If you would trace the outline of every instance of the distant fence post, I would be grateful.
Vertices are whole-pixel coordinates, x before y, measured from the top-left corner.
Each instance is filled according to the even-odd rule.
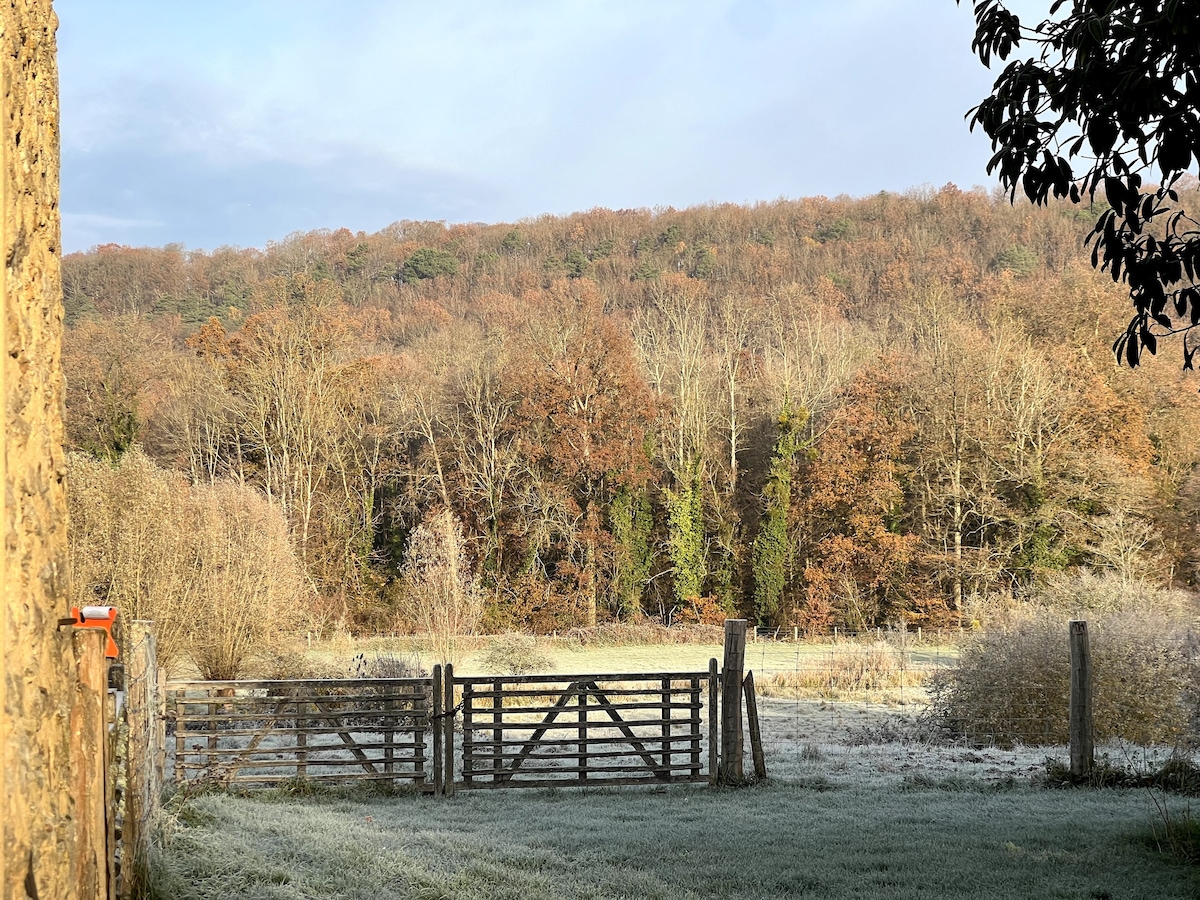
[[[1072,620],[1069,624],[1070,664],[1070,697],[1069,730],[1070,770],[1073,776],[1082,776],[1089,773],[1093,764],[1093,718],[1091,658],[1087,626],[1087,622],[1083,620]]]
[[[746,640],[747,621],[743,619],[725,619],[725,632],[724,655],[721,683],[721,745],[720,782],[727,784],[739,784],[744,781],[743,764],[742,697],[742,687]]]
[[[159,752],[158,745],[159,728],[156,717],[159,707],[157,692],[159,683],[153,622],[136,620],[130,623],[126,667],[126,712],[128,727],[128,746],[126,762],[126,813],[122,831],[122,841],[125,851],[122,862],[123,895],[140,897],[147,889],[151,831],[158,812],[162,787],[158,765]]]

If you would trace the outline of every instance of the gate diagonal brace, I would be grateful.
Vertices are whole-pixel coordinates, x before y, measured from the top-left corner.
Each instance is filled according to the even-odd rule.
[[[361,749],[349,734],[349,729],[337,729],[336,732],[347,747],[367,773],[374,775],[379,774],[372,761]],[[336,728],[336,718],[328,703],[323,703],[319,701],[313,701],[317,708],[326,713],[325,717],[315,717],[318,721],[322,719]]]
[[[593,681],[587,685],[600,706],[617,725],[618,729],[647,765],[655,774],[659,778],[667,777],[670,772],[661,766],[619,714],[605,694],[600,691],[597,682]]]
[[[264,723],[268,723],[262,732],[255,736],[245,749],[239,752],[234,758],[229,761],[226,778],[230,780],[242,769],[245,763],[249,761],[248,757],[255,752],[263,740],[275,730],[276,724],[283,714],[284,707],[290,702],[285,699],[276,704],[273,712],[264,719]]]

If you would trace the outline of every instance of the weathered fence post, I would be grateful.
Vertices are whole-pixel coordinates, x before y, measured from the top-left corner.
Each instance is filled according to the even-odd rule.
[[[767,777],[766,767],[757,708],[753,672],[749,671],[746,675],[743,684],[746,705],[748,729],[752,754],[753,765],[756,779],[763,780]]]
[[[110,811],[106,809],[106,786],[110,781],[107,755],[108,733],[106,718],[107,704],[107,668],[104,652],[105,636],[99,629],[75,629],[72,635],[73,651],[79,675],[70,713],[70,751],[74,762],[72,791],[77,805],[73,815],[78,825],[78,849],[74,879],[80,898],[108,898],[111,879],[110,855],[106,839]]]
[[[155,639],[152,621],[136,620],[130,623],[127,645],[125,706],[128,735],[126,759],[126,813],[122,831],[124,850],[122,866],[123,895],[128,896],[141,895],[147,889],[151,831],[159,806],[162,785],[158,778],[158,724],[155,719],[158,708],[156,697],[158,682]]]
[[[297,750],[296,779],[301,780],[307,778],[307,762],[308,758],[307,743],[307,736],[309,724],[307,716],[307,707],[308,703],[306,699],[296,699],[296,740]],[[319,718],[316,724],[320,724]]]
[[[662,705],[661,716],[662,760],[664,777],[670,778],[671,774],[672,750],[672,715],[671,704],[673,699],[672,680],[664,676],[662,680],[662,690],[661,699]]]
[[[444,744],[443,729],[445,725],[444,691],[441,664],[435,664],[432,671],[431,697],[433,788],[435,796],[443,793],[443,774]]]
[[[739,784],[744,781],[743,764],[742,697],[742,687],[747,621],[743,619],[726,619],[723,667],[721,683],[721,746],[720,779],[723,784]]]
[[[1080,776],[1088,774],[1093,766],[1093,734],[1091,658],[1088,635],[1087,622],[1083,620],[1072,620],[1069,624],[1070,664],[1070,698],[1069,731],[1070,767],[1071,775]]]
[[[155,777],[160,787],[164,784],[165,776],[165,763],[167,744],[166,728],[167,722],[167,682],[165,669],[158,667],[155,701],[155,718],[157,726],[157,756],[155,762]]]
[[[492,703],[492,723],[493,727],[491,733],[492,738],[491,765],[492,775],[491,779],[493,783],[502,780],[503,760],[503,682],[497,678],[492,683],[491,687],[493,692]]]
[[[444,764],[443,777],[443,795],[448,796],[453,796],[455,788],[454,777],[454,671],[452,663],[446,663],[443,670],[443,686],[444,690],[443,711]],[[464,720],[464,745],[466,741],[466,724]]]
[[[580,689],[577,695],[577,719],[578,723],[577,736],[578,765],[579,769],[578,776],[578,781],[586,781],[588,764],[588,723],[587,694],[586,689]]]

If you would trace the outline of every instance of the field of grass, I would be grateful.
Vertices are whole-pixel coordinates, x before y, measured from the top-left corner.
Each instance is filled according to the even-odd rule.
[[[687,671],[706,671],[710,658],[722,659],[723,647],[718,638],[710,642],[652,643],[581,643],[563,638],[538,638],[535,655],[547,661],[550,672],[563,673]],[[319,643],[308,649],[298,648],[293,658],[322,675],[345,677],[353,668],[353,660],[361,654],[367,661],[384,656],[417,662],[428,670],[434,662],[419,640],[411,638],[372,638],[361,640],[343,639]],[[746,644],[745,668],[755,670],[756,676],[826,669],[835,657],[866,653],[879,642],[843,640],[838,642],[774,641],[763,640]],[[958,656],[954,645],[907,641],[890,645],[912,668],[925,669],[943,666]],[[487,663],[489,645],[504,638],[480,637],[464,651],[454,667],[459,675],[496,674]]]
[[[1153,846],[1154,807],[1147,793],[1127,790],[1054,791],[1007,780],[997,784],[956,777],[895,779],[888,785],[855,786],[817,779],[772,783],[748,789],[673,788],[668,790],[462,792],[450,800],[409,795],[356,799],[323,797],[258,799],[217,795],[194,797],[176,812],[157,875],[158,897],[176,900],[342,898],[456,898],[460,900],[626,898],[645,900],[716,898],[983,898],[994,900],[1040,898],[1194,898],[1200,894],[1200,869],[1177,864]]]

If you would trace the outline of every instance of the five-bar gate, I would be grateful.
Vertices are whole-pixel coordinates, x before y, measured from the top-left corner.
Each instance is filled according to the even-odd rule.
[[[326,679],[321,680],[172,682],[166,686],[175,724],[174,781],[272,784],[295,779],[332,781],[373,780],[426,785],[426,736],[432,699],[429,679]]]
[[[707,672],[687,673],[460,677],[453,680],[461,689],[462,717],[461,788],[537,787],[591,784],[628,784],[708,781],[710,776],[702,751],[702,691],[710,679]]]

